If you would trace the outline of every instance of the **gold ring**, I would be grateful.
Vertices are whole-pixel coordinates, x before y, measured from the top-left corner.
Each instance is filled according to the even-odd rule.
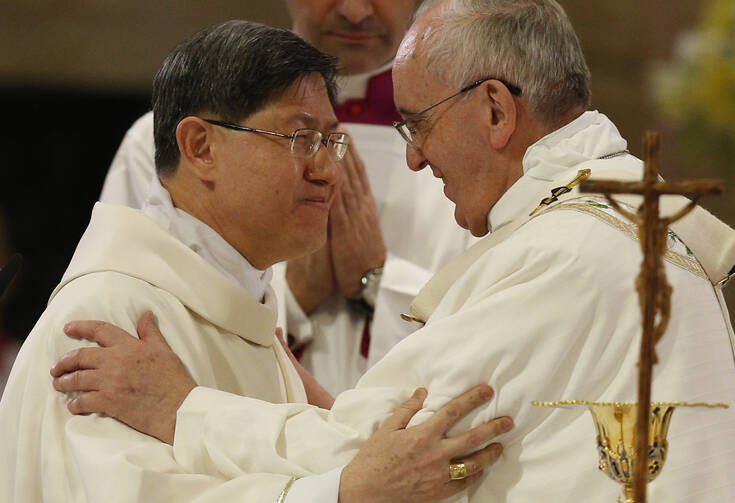
[[[465,463],[459,462],[461,463],[450,463],[449,467],[450,480],[460,480],[465,478],[468,476],[467,469]]]

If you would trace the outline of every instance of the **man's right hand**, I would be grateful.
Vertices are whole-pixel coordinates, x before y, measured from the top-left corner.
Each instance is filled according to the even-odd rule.
[[[368,501],[372,503],[417,503],[438,501],[458,493],[478,481],[484,469],[498,459],[503,450],[501,444],[493,443],[478,451],[473,452],[502,433],[508,432],[514,425],[509,417],[496,418],[454,438],[445,438],[446,432],[465,415],[492,398],[494,390],[486,385],[479,385],[449,402],[424,423],[410,428],[406,427],[413,415],[421,409],[427,391],[420,389],[406,402],[368,439],[356,456],[342,471],[339,493],[339,503],[362,503]],[[454,462],[462,462],[466,465],[467,477],[460,480],[450,480],[449,465]]]

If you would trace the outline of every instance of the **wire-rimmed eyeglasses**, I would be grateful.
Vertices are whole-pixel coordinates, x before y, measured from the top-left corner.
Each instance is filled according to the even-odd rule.
[[[309,128],[303,128],[295,130],[291,135],[270,131],[252,128],[228,122],[211,119],[203,119],[208,123],[228,129],[269,135],[289,139],[290,141],[290,151],[295,157],[304,158],[308,158],[316,154],[319,149],[320,145],[324,145],[328,153],[338,161],[342,160],[347,151],[349,144],[349,136],[345,133],[338,132],[326,134],[326,138],[320,131]]]
[[[404,140],[413,148],[419,148],[415,142],[417,130],[413,127],[408,123],[415,122],[417,118],[441,104],[453,98],[473,89],[483,83],[489,80],[496,80],[505,85],[510,93],[517,96],[521,95],[521,89],[500,79],[492,77],[482,79],[478,80],[462,88],[455,93],[433,104],[426,108],[407,117],[403,121],[397,122],[393,122],[393,125]]]

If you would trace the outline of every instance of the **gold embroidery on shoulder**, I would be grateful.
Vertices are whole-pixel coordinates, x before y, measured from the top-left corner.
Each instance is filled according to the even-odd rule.
[[[568,209],[592,215],[607,224],[619,230],[632,239],[639,241],[637,230],[634,224],[626,222],[600,209],[594,201],[582,202],[564,202],[546,209],[538,214],[537,216],[559,209]],[[694,256],[686,256],[668,249],[663,258],[675,265],[701,277],[707,279],[706,273]]]

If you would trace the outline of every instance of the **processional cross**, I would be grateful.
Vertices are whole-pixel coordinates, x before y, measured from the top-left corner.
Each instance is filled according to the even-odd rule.
[[[648,448],[652,369],[657,360],[655,345],[665,332],[670,314],[671,287],[666,280],[663,259],[666,249],[668,226],[693,210],[700,196],[723,193],[723,182],[707,180],[672,183],[658,181],[659,165],[659,134],[650,131],[645,134],[644,144],[645,152],[645,168],[643,180],[636,182],[597,180],[583,182],[580,187],[581,192],[603,193],[611,206],[637,226],[644,258],[636,282],[642,317],[643,332],[640,351],[634,470],[634,497],[636,503],[645,503],[648,478]],[[692,200],[673,215],[662,218],[659,215],[659,198],[663,195],[684,195]],[[643,196],[643,202],[636,214],[625,209],[612,199],[611,194],[637,194]]]

